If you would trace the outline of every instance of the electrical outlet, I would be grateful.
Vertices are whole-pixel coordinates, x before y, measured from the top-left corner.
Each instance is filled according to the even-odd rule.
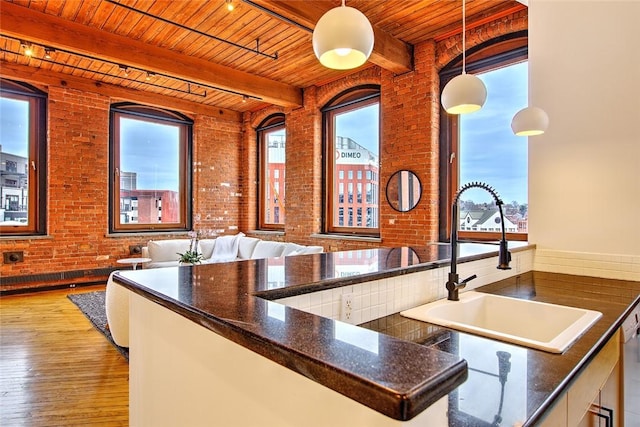
[[[10,252],[3,252],[3,260],[4,264],[11,264],[21,262],[25,261],[24,260],[24,255],[23,251],[14,251]]]
[[[352,317],[354,306],[354,302],[353,293],[346,293],[341,295],[341,301],[340,320],[345,321],[350,321]]]

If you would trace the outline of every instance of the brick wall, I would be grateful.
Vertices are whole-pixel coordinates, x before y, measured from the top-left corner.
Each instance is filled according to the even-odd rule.
[[[246,164],[240,149],[240,141],[243,134],[241,124],[200,115],[195,118],[193,133],[194,137],[193,189],[194,197],[193,213],[194,217],[194,229],[206,232],[213,232],[220,234],[227,232],[235,233],[236,229],[246,229],[241,221],[245,206],[245,190],[247,183],[243,180],[242,165]]]
[[[116,263],[116,259],[129,257],[129,245],[144,245],[150,239],[185,237],[173,235],[135,236],[118,237],[108,236],[108,140],[110,98],[102,95],[62,87],[48,86],[48,170],[47,183],[48,205],[48,235],[44,237],[21,239],[0,239],[0,251],[24,251],[24,262],[0,265],[0,290],[5,291],[19,289],[98,281],[105,281],[109,270],[122,267]],[[196,116],[194,120],[194,224],[197,229],[236,232],[241,212],[244,208],[240,143],[242,133],[240,123],[204,116]]]
[[[417,245],[436,240],[438,233],[438,177],[439,69],[460,55],[461,39],[459,35],[438,42],[430,41],[414,46],[414,71],[399,75],[371,66],[322,86],[304,88],[304,106],[293,109],[270,108],[245,114],[241,123],[201,115],[194,117],[194,225],[196,229],[230,233],[242,231],[248,234],[257,226],[257,149],[255,129],[264,118],[276,112],[285,112],[287,128],[287,204],[285,234],[259,234],[264,239],[292,241],[303,244],[322,245],[328,251],[384,246]],[[129,245],[146,244],[150,236],[107,237],[108,175],[108,114],[111,98],[64,87],[49,86],[49,110],[48,237],[21,239],[0,239],[0,251],[24,250],[25,262],[1,266],[0,290],[104,279],[104,274],[62,278],[65,272],[73,272],[117,268],[116,259],[129,256]],[[351,87],[366,83],[380,84],[381,90],[381,145],[380,160],[381,242],[311,237],[322,230],[322,174],[321,107],[337,94]],[[399,169],[409,169],[417,174],[422,184],[422,197],[416,209],[406,213],[396,212],[386,202],[384,190],[389,177]],[[527,29],[527,14],[525,10],[467,31],[467,49],[496,36]],[[19,285],[7,284],[12,277],[57,274]],[[185,237],[178,235],[153,235],[153,239]]]
[[[462,52],[461,34],[436,42],[432,40],[414,46],[414,70],[400,75],[372,66],[318,87],[306,88],[304,92],[304,107],[285,112],[287,131],[287,201],[287,221],[284,235],[270,238],[306,244],[322,245],[328,251],[384,246],[419,245],[438,240],[439,178],[439,135],[440,93],[438,72],[448,63],[458,59]],[[370,83],[379,84],[381,88],[380,179],[380,219],[381,241],[323,238],[310,235],[322,232],[322,163],[321,114],[319,110],[336,95],[352,87]],[[401,213],[392,209],[386,201],[385,192],[386,184],[392,174],[401,169],[412,170],[419,178],[422,185],[422,197],[416,208],[409,212]],[[527,9],[467,31],[466,45],[468,49],[498,36],[527,29]],[[254,113],[251,119],[245,121],[245,146],[254,151],[248,159],[252,171],[257,160],[255,149],[255,128],[271,109]],[[255,212],[251,211],[247,224],[250,231],[256,224]],[[253,194],[250,210],[257,206],[256,190],[251,190]],[[270,236],[260,235],[265,240]]]

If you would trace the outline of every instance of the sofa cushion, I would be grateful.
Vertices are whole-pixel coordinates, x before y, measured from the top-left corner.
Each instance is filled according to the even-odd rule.
[[[250,259],[256,246],[260,239],[256,238],[243,236],[240,239],[238,250],[238,259]]]
[[[216,241],[216,239],[203,239],[199,240],[199,250],[202,254],[204,259],[206,259],[211,258],[214,248]]]
[[[320,253],[324,252],[324,248],[321,246],[303,246],[303,247],[291,253],[290,254],[290,255],[294,255],[311,254]]]
[[[154,263],[159,262],[174,261],[178,261],[180,257],[177,253],[183,253],[190,249],[191,239],[176,239],[174,240],[167,240],[149,241],[147,247],[148,247],[149,257],[152,258]]]
[[[289,242],[287,243],[286,243],[283,251],[281,255],[282,256],[287,256],[294,252],[301,250],[305,247],[304,246],[294,243]]]
[[[281,256],[286,245],[285,243],[280,242],[264,241],[260,240],[257,244],[250,259],[259,259],[277,257]]]
[[[172,260],[174,261],[169,261],[153,262],[145,263],[143,267],[145,269],[157,268],[174,267],[179,265],[179,261],[177,260]]]
[[[320,253],[324,252],[324,248],[321,246],[305,246],[294,243],[287,243],[281,256],[297,255],[306,254]]]
[[[243,232],[236,235],[227,235],[218,237],[213,249],[212,255],[210,259],[214,262],[223,262],[236,260],[238,256],[238,250],[240,238],[245,236]]]

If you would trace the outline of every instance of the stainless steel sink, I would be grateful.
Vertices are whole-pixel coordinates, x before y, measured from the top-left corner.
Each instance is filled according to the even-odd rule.
[[[440,300],[401,312],[403,316],[467,332],[553,353],[562,353],[568,348],[602,316],[600,312],[560,305],[544,303],[471,291],[460,293],[460,301]]]

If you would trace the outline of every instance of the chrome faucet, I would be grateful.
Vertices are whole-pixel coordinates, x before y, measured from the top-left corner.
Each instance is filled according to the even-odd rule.
[[[451,267],[446,286],[448,293],[448,300],[455,301],[459,301],[459,290],[465,287],[467,283],[477,277],[475,274],[461,281],[457,272],[457,261],[458,227],[459,223],[458,212],[458,202],[460,197],[463,192],[471,188],[480,188],[485,190],[490,193],[499,209],[501,224],[501,232],[502,234],[499,246],[499,262],[497,268],[504,270],[510,269],[511,254],[508,250],[504,222],[504,216],[502,207],[503,203],[494,189],[487,184],[480,182],[473,182],[463,185],[453,198],[451,213],[451,235],[450,239]]]

